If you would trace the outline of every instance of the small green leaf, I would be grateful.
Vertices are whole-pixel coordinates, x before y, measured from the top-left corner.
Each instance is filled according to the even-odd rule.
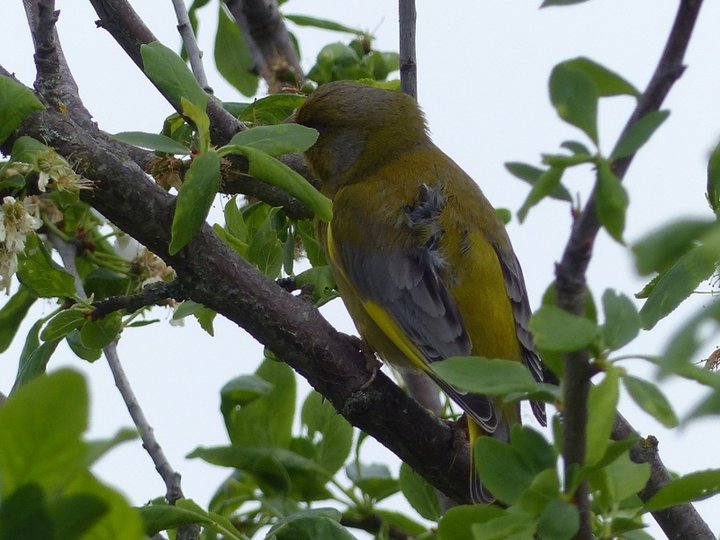
[[[581,129],[596,145],[598,141],[597,132],[597,112],[599,93],[594,81],[582,70],[566,62],[556,65],[551,74],[549,85],[551,100],[559,116],[567,122]]]
[[[638,98],[641,94],[634,86],[619,75],[590,59],[585,57],[578,57],[578,58],[564,62],[567,67],[580,70],[588,76],[595,85],[600,96],[605,97],[621,95],[629,95]]]
[[[564,167],[551,167],[543,173],[532,186],[531,190],[517,214],[520,222],[523,222],[527,215],[528,211],[542,200],[545,196],[549,196],[552,193],[556,193],[561,186],[560,182],[565,169]]]
[[[325,468],[330,475],[334,475],[342,467],[349,455],[352,448],[353,436],[353,427],[333,407],[325,398],[318,393],[313,391],[307,397],[302,408],[301,419],[307,430],[309,438],[313,439],[316,452],[315,457],[317,463]]]
[[[720,247],[720,228],[716,228],[704,237],[702,243],[697,244],[686,253],[678,258],[672,266],[660,274],[651,290],[645,303],[639,312],[645,329],[650,329],[661,319],[670,313],[691,294],[693,293],[701,282],[707,279],[715,272],[717,264],[717,254]]]
[[[184,97],[181,97],[181,106],[183,115],[191,120],[195,125],[197,133],[200,151],[202,152],[207,153],[210,147],[210,121],[205,109],[198,107],[189,100]]]
[[[176,109],[180,109],[182,96],[186,98],[201,110],[205,111],[209,99],[207,94],[200,86],[192,73],[183,60],[174,52],[157,41],[141,45],[140,50],[143,62],[143,70],[147,75],[163,92],[169,99]]]
[[[618,294],[611,289],[607,289],[603,295],[602,300],[605,316],[605,323],[602,327],[603,340],[606,346],[612,350],[617,350],[633,340],[638,334],[641,327],[641,321],[637,310],[632,300],[623,294]]]
[[[651,415],[658,421],[668,428],[672,428],[678,426],[678,419],[670,403],[659,389],[653,384],[644,380],[628,375],[624,375],[623,380],[624,386],[636,404],[646,412]]]
[[[245,96],[253,96],[257,91],[259,79],[256,73],[253,73],[255,62],[249,49],[245,37],[229,14],[225,5],[220,1],[218,15],[218,25],[214,47],[214,57],[216,66],[221,75],[233,86]]]
[[[626,210],[629,204],[629,199],[626,191],[619,179],[612,171],[608,161],[600,160],[597,165],[597,177],[595,193],[596,212],[600,222],[614,240],[622,244],[624,243],[622,237],[625,225]]]
[[[645,509],[648,511],[656,511],[694,501],[702,500],[712,496],[720,492],[720,469],[712,469],[688,474],[672,481],[660,489],[651,499],[646,502]]]
[[[591,320],[573,315],[555,305],[544,305],[536,311],[531,320],[530,327],[539,348],[552,351],[569,352],[580,350],[593,342],[599,334],[599,329]]]
[[[5,304],[0,310],[0,353],[4,352],[8,348],[15,336],[20,325],[24,319],[28,311],[37,298],[27,287],[20,285],[17,291]]]
[[[220,176],[220,159],[214,149],[195,156],[186,174],[178,196],[172,226],[172,238],[168,250],[171,255],[177,254],[192,238],[200,229],[206,218],[210,208],[219,188]]]
[[[302,15],[287,14],[283,16],[288,20],[300,26],[308,26],[322,29],[335,31],[358,35],[362,35],[366,33],[361,30],[344,25],[333,21]]]
[[[672,222],[649,234],[632,246],[632,250],[635,256],[635,262],[638,272],[645,275],[666,270],[693,247],[700,238],[716,228],[716,220],[684,219]]]
[[[2,122],[0,122],[0,144],[4,142],[18,127],[26,117],[30,115],[33,111],[45,109],[43,104],[37,99],[32,91],[23,85],[9,77],[0,75],[0,118],[2,118]]]
[[[579,515],[577,507],[559,498],[549,502],[540,516],[537,525],[537,535],[544,540],[568,540],[572,538],[579,529]]]
[[[80,331],[81,344],[88,349],[102,349],[110,344],[117,339],[119,334],[123,327],[121,312],[114,312],[101,319],[86,321]]]
[[[61,311],[50,320],[41,333],[40,336],[43,341],[49,341],[61,339],[67,335],[73,330],[81,327],[87,320],[85,316],[84,309],[69,309]]]
[[[332,217],[332,202],[318,191],[302,176],[265,152],[249,147],[234,147],[227,147],[239,154],[246,156],[249,161],[249,174],[285,190],[310,208],[318,218],[329,223]]]
[[[525,460],[518,450],[506,443],[491,437],[480,437],[475,444],[475,464],[480,477],[483,483],[494,496],[508,504],[516,504],[524,490],[529,486],[535,475],[532,468]]]
[[[72,297],[75,293],[75,285],[73,277],[57,264],[52,259],[44,244],[35,233],[27,236],[25,250],[18,256],[18,270],[17,275],[20,282],[38,296],[47,298],[58,297]]]
[[[572,140],[567,140],[560,144],[561,147],[570,150],[574,154],[590,155],[593,153],[585,145],[580,142]]]
[[[261,126],[240,132],[234,135],[229,144],[257,149],[273,156],[296,152],[303,152],[312,146],[318,138],[318,131],[298,124],[280,124],[269,126]]]
[[[111,438],[87,442],[86,462],[88,466],[96,462],[114,448],[125,442],[137,439],[139,435],[137,430],[133,428],[121,428]]]
[[[610,437],[616,416],[616,411],[619,394],[619,373],[617,369],[609,369],[601,382],[590,389],[588,401],[587,443],[586,460],[586,466],[591,466],[597,463],[604,455],[610,441]]]
[[[281,94],[274,94],[261,98],[246,106],[238,114],[239,119],[248,123],[255,125],[274,125],[279,124],[291,116],[295,109],[296,109],[305,102],[306,96],[298,94],[279,93]]]
[[[449,508],[439,522],[438,527],[438,540],[475,540],[472,530],[472,525],[478,523],[483,523],[499,517],[505,515],[505,511],[498,506],[492,505],[460,505]]]
[[[429,484],[407,464],[402,463],[400,468],[399,479],[401,489],[405,497],[410,504],[420,516],[431,521],[437,521],[442,515],[442,511],[436,490]]]
[[[588,0],[544,0],[540,7],[542,8],[546,7],[557,6],[564,6],[577,4],[586,2]]]
[[[87,348],[82,343],[80,335],[80,331],[76,329],[70,332],[66,337],[66,341],[71,350],[81,359],[91,362],[97,361],[102,355],[102,351],[99,349]]]
[[[707,171],[707,198],[710,206],[716,216],[720,216],[720,143],[718,143],[712,152],[708,162]]]
[[[256,375],[251,374],[236,377],[224,385],[221,390],[221,411],[225,414],[233,407],[247,405],[259,397],[264,396],[270,393],[273,386]]]
[[[164,135],[135,131],[115,133],[112,137],[117,140],[124,143],[146,149],[175,155],[180,154],[186,155],[190,154],[191,150],[173,139]]]
[[[367,465],[354,462],[346,465],[345,470],[347,476],[361,491],[375,500],[376,502],[386,498],[398,492],[400,489],[399,481],[393,477],[387,465],[383,464],[371,464]]]
[[[191,300],[186,300],[176,309],[173,315],[174,320],[180,319],[190,315],[194,316],[202,329],[206,331],[210,336],[214,336],[214,330],[213,323],[214,319],[217,314],[215,311]]]
[[[632,125],[628,131],[623,135],[612,152],[610,158],[611,161],[629,156],[635,154],[651,137],[654,133],[667,118],[671,113],[668,111],[652,111]]]
[[[539,180],[546,171],[528,164],[517,162],[506,162],[505,167],[510,173],[519,179],[533,185]],[[559,200],[572,202],[572,197],[567,189],[563,185],[558,182],[555,188],[548,192],[547,196]]]
[[[340,512],[333,508],[315,508],[304,510],[279,519],[268,532],[267,538],[278,540],[317,539],[352,540],[356,538],[339,524],[341,516]]]
[[[488,395],[502,395],[512,392],[520,392],[533,390],[536,384],[526,367],[522,363],[499,359],[490,359],[478,357],[453,357],[445,360],[433,363],[431,367],[441,378],[454,386],[466,391]]]

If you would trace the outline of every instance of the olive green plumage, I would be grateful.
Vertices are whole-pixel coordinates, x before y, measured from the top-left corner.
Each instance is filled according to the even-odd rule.
[[[536,380],[542,380],[542,366],[527,327],[530,313],[522,272],[505,230],[494,209],[471,178],[430,140],[422,113],[413,99],[398,92],[342,81],[320,86],[296,113],[296,122],[319,130],[318,142],[305,153],[309,165],[319,181],[321,191],[333,200],[333,220],[319,231],[342,297],[362,337],[384,360],[401,369],[415,368],[429,374],[473,420],[468,426],[472,439],[483,432],[507,440],[510,424],[520,422],[518,405],[505,405],[487,397],[459,392],[433,374],[428,364],[448,357],[473,355],[524,362]],[[537,419],[545,423],[543,404],[532,404]]]

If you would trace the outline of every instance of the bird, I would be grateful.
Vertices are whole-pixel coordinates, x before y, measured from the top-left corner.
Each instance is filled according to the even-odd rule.
[[[305,152],[306,161],[322,193],[333,201],[333,216],[329,224],[318,222],[318,239],[323,246],[342,299],[361,337],[380,358],[400,371],[415,370],[426,374],[466,413],[471,450],[476,437],[491,436],[508,442],[512,425],[521,422],[519,404],[458,390],[434,373],[430,365],[449,357],[476,356],[522,362],[537,382],[543,381],[543,365],[528,327],[531,312],[522,270],[502,221],[473,179],[432,142],[423,112],[412,97],[397,91],[350,81],[335,81],[319,86],[295,112],[295,122],[318,131],[318,141]],[[471,497],[474,502],[492,502],[492,496],[472,473]],[[532,401],[531,406],[537,421],[546,426],[544,403]]]

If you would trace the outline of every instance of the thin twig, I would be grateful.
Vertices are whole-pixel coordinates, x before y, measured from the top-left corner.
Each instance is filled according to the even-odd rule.
[[[173,5],[178,23],[177,28],[181,36],[185,50],[187,53],[192,71],[201,87],[210,94],[214,92],[209,85],[202,61],[203,54],[200,50],[191,24],[184,0],[172,0]]]
[[[171,504],[183,497],[180,480],[181,476],[171,466],[163,450],[154,435],[154,430],[147,420],[130,384],[118,356],[116,342],[114,342],[102,349],[105,355],[117,387],[143,442],[143,446],[151,458],[166,487],[166,499]],[[49,234],[51,241],[60,256],[66,271],[72,275],[75,282],[76,294],[85,301],[87,297],[75,263],[78,248],[72,243],[66,242],[54,234]]]
[[[399,0],[399,45],[401,88],[403,92],[411,96],[417,100],[418,95],[417,88],[417,70],[416,47],[416,23],[417,15],[416,11],[415,0]]]
[[[562,258],[556,269],[557,304],[572,313],[582,314],[584,310],[586,290],[586,273],[600,226],[595,209],[595,196],[593,192],[584,209],[574,224]],[[682,0],[665,48],[653,75],[645,91],[639,100],[620,137],[631,129],[642,118],[650,112],[658,110],[673,84],[680,76],[684,69],[682,62],[703,0]],[[587,402],[590,386],[589,356],[585,351],[566,355],[564,362],[565,369],[564,400],[565,406],[563,452],[566,474],[573,468],[583,466],[585,451],[585,430],[587,415]],[[581,528],[576,538],[590,538],[589,505],[587,490],[583,486],[577,493],[578,504],[581,514]],[[619,179],[623,179],[635,155],[631,155],[614,163],[613,171]],[[653,515],[669,537],[673,537],[673,524],[663,521],[662,516]],[[685,505],[688,512],[695,513],[692,505]]]
[[[146,285],[140,293],[132,295],[110,297],[93,303],[94,308],[93,315],[94,318],[101,318],[113,312],[120,310],[124,310],[128,313],[132,313],[142,308],[160,304],[170,299],[181,301],[185,298],[182,287],[176,280],[171,282],[159,282]]]

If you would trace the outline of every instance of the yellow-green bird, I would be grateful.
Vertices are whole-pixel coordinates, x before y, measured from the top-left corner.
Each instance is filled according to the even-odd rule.
[[[320,183],[320,190],[333,201],[333,220],[319,232],[341,296],[363,339],[386,361],[401,370],[412,368],[427,374],[466,412],[471,445],[479,435],[491,435],[507,441],[511,424],[520,422],[519,404],[507,404],[483,395],[463,393],[436,376],[429,365],[448,357],[469,355],[523,362],[535,379],[541,382],[544,370],[528,328],[530,312],[522,271],[502,222],[474,181],[431,141],[423,114],[413,98],[398,92],[341,80],[320,86],[296,112],[296,122],[319,131],[318,141],[306,153],[307,162]],[[492,500],[474,480],[471,494],[476,501]],[[535,415],[544,426],[546,419],[543,403],[531,403]]]

